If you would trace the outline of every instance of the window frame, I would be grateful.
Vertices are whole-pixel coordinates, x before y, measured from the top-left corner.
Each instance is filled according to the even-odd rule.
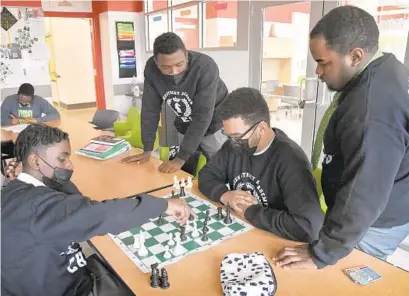
[[[248,44],[248,39],[240,37],[240,26],[247,26],[248,22],[248,16],[244,18],[247,21],[240,25],[239,19],[241,10],[245,13],[248,8],[248,3],[243,1],[237,0],[238,7],[236,31],[236,45],[227,47],[204,47],[204,25],[205,27],[204,11],[206,3],[211,2],[211,0],[195,0],[175,5],[172,5],[172,0],[167,0],[168,6],[164,8],[147,12],[147,3],[152,0],[144,0],[144,5],[145,51],[147,53],[152,53],[154,49],[150,49],[149,16],[166,12],[168,19],[168,28],[169,32],[174,32],[173,23],[173,11],[176,10],[191,7],[197,5],[198,21],[199,47],[190,49],[191,50],[210,51],[247,50]],[[247,37],[247,31],[245,35]]]

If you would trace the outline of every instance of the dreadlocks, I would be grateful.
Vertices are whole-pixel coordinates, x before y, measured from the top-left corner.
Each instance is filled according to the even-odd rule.
[[[16,159],[24,164],[27,160],[28,157],[32,152],[53,144],[58,143],[64,140],[69,140],[68,134],[57,128],[54,128],[46,125],[40,124],[31,124],[18,135],[15,145],[14,152]]]

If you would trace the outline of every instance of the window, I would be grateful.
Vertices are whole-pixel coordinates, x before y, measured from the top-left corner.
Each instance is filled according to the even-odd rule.
[[[172,10],[172,25],[173,31],[180,36],[185,44],[185,46],[189,49],[199,48],[199,26],[198,9],[198,5],[191,6]]]
[[[355,5],[365,10],[375,17],[380,33],[379,42],[379,46],[382,51],[392,53],[404,64],[405,52],[408,40],[409,24],[409,4],[407,0],[385,0],[371,1],[351,0],[349,1],[344,1],[343,5]]]
[[[237,24],[238,4],[237,0],[233,1],[212,1],[204,4],[203,15],[204,15],[203,20],[204,23],[203,28],[204,32],[203,37],[203,47],[209,48],[210,47],[235,47],[237,43]]]
[[[164,12],[157,13],[155,14],[147,15],[146,20],[147,18],[147,43],[146,41],[148,51],[152,51],[153,49],[153,45],[156,37],[157,37],[163,33],[169,31],[168,24],[168,15],[166,11]]]
[[[188,49],[209,48],[237,47],[237,30],[238,0],[221,1],[207,0],[190,1],[188,0],[159,0],[157,1],[147,0],[144,2],[147,51],[152,51],[155,38],[161,34],[170,31],[174,32],[180,36]]]

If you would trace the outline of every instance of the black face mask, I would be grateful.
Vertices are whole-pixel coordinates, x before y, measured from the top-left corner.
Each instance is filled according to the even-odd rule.
[[[254,155],[258,147],[258,145],[260,138],[259,139],[257,143],[254,147],[250,147],[249,144],[249,139],[241,139],[237,141],[232,141],[232,146],[234,150],[234,152],[241,155],[245,155],[249,156]]]
[[[64,185],[69,182],[73,173],[73,170],[57,167],[53,167],[47,162],[42,158],[39,155],[38,157],[46,163],[49,167],[53,168],[53,174],[51,178],[49,178],[45,176],[40,172],[43,175],[42,180],[44,184],[48,187],[53,189],[57,189],[61,186]]]
[[[166,80],[176,85],[180,83],[183,79],[185,77],[186,71],[183,71],[183,72],[173,75],[168,75],[164,74],[165,80]]]

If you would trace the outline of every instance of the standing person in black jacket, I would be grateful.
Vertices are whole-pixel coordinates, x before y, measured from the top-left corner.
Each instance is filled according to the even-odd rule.
[[[88,268],[87,262],[77,241],[85,241],[95,236],[110,233],[118,233],[142,224],[164,212],[175,217],[178,222],[184,224],[191,211],[183,200],[167,200],[146,195],[131,199],[117,199],[98,202],[83,196],[69,180],[73,172],[73,168],[70,158],[71,151],[68,135],[61,130],[43,125],[36,124],[29,126],[19,134],[16,142],[15,153],[17,160],[22,163],[22,172],[1,191],[1,259],[1,295],[6,296],[10,295],[28,296],[39,295],[43,296],[80,295],[88,296],[93,289],[94,281]],[[108,295],[119,295],[114,293]]]
[[[317,239],[319,230],[322,226],[323,216],[319,203],[314,180],[308,159],[302,149],[283,132],[278,129],[270,127],[270,116],[268,107],[262,95],[258,90],[250,88],[241,88],[232,92],[222,104],[218,114],[223,122],[224,132],[229,139],[206,166],[199,172],[199,188],[209,198],[227,205],[228,202],[234,211],[239,215],[245,218],[257,227],[291,240],[310,242]]]
[[[316,72],[329,88],[338,92],[324,117],[329,119],[323,140],[325,157],[323,162],[322,187],[328,209],[324,225],[317,240],[310,244],[294,248],[285,248],[280,251],[276,259],[278,265],[290,268],[321,268],[336,262],[350,253],[356,247],[383,260],[395,251],[400,242],[409,234],[409,82],[409,71],[391,54],[380,52],[378,44],[379,31],[373,17],[362,9],[351,6],[344,6],[332,10],[320,20],[310,34],[310,48],[312,55],[318,64]]]
[[[177,34],[168,32],[157,37],[154,43],[154,56],[147,61],[144,73],[145,77],[141,119],[142,139],[145,153],[125,158],[123,162],[132,162],[143,163],[149,160],[154,146],[155,134],[158,127],[162,103],[166,103],[176,114],[176,118],[174,124],[179,133],[185,135],[175,159],[163,163],[160,167],[160,171],[167,173],[172,173],[180,169],[190,157],[199,147],[209,159],[220,149],[226,139],[221,133],[221,121],[214,116],[218,106],[225,98],[228,93],[227,87],[220,78],[218,66],[213,59],[204,54],[192,51],[187,51],[183,42]]]

